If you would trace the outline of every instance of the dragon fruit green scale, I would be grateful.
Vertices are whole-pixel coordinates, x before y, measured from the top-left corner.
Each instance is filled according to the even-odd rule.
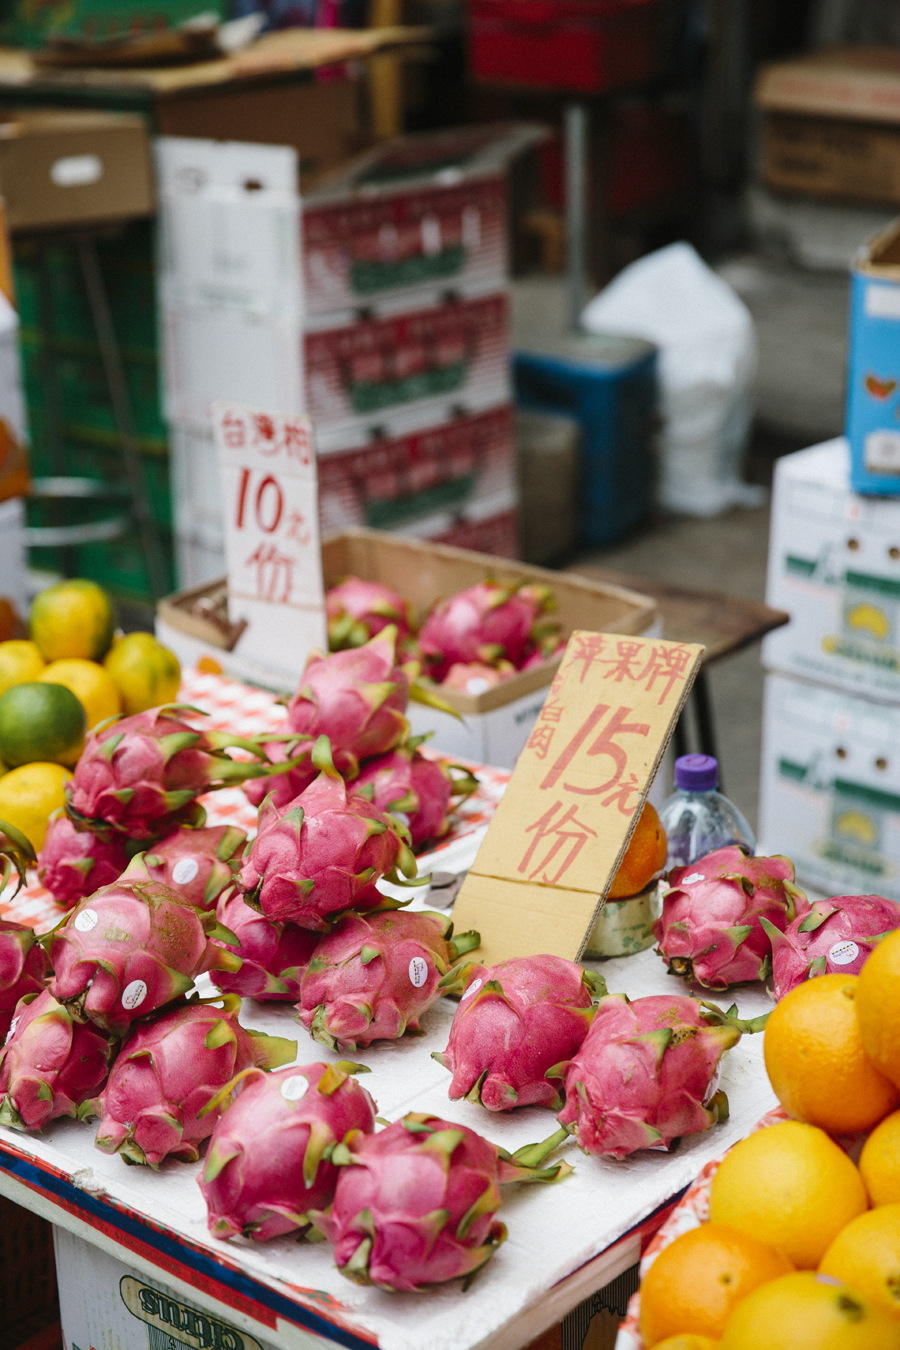
[[[66,916],[65,920],[42,939],[55,972],[49,986],[54,997],[69,1007],[79,1020],[91,1020],[113,1034],[121,1036],[135,1019],[146,1017],[187,992],[199,974],[216,969],[240,969],[240,958],[211,940],[234,941],[234,935],[218,923],[214,912],[205,912],[182,900],[173,890],[150,880],[141,855],[137,855],[119,880],[85,900]]]
[[[210,1233],[220,1239],[240,1235],[262,1241],[310,1226],[309,1210],[322,1210],[333,1198],[339,1168],[330,1160],[333,1151],[351,1131],[374,1132],[376,1103],[350,1074],[367,1071],[362,1066],[341,1061],[288,1067],[266,1075],[258,1069],[247,1070],[235,1098],[217,1122],[211,1138],[200,1186],[208,1209]]]
[[[202,823],[203,811],[196,801],[198,794],[274,773],[258,742],[215,731],[199,731],[173,716],[185,705],[167,705],[135,715],[103,722],[88,735],[72,779],[66,786],[66,809],[75,826],[104,836],[118,832],[134,839],[150,839],[166,833],[180,823]],[[223,752],[229,746],[250,750],[256,757],[256,763],[237,762]]]
[[[794,884],[794,866],[787,857],[752,857],[742,845],[731,845],[712,852],[687,866],[673,869],[668,876],[668,890],[664,891],[662,914],[653,927],[659,952],[672,973],[713,989],[723,989],[737,983],[765,978],[771,965],[771,939],[762,922],[763,917],[780,932],[809,908],[805,895]]]
[[[314,930],[326,932],[343,910],[397,907],[377,890],[375,883],[382,877],[401,885],[416,873],[416,861],[404,837],[405,826],[361,797],[349,796],[345,783],[332,765],[328,740],[323,735],[312,753],[321,770],[316,780],[287,807],[280,809],[268,798],[260,809],[258,832],[239,878],[240,889],[270,920],[289,921]]]
[[[727,1116],[727,1099],[716,1089],[718,1064],[725,1051],[737,1043],[743,1030],[760,1030],[758,1023],[740,1023],[732,1014],[685,996],[664,995],[628,1000],[625,995],[615,994],[602,998],[588,1034],[573,1059],[549,1070],[551,1076],[562,1079],[566,1100],[558,1119],[587,1154],[623,1158],[641,1149],[665,1149],[682,1136],[704,1131]]]
[[[588,1032],[599,998],[607,992],[604,981],[572,962],[549,954],[507,960],[489,968],[474,963],[465,969],[466,985],[451,1026],[447,1050],[432,1054],[453,1075],[448,1091],[451,1101],[465,1097],[495,1112],[518,1106],[539,1105],[559,1109],[562,1104],[557,1083],[546,1078],[547,1069],[574,1056]]]
[[[46,990],[38,994],[28,994],[18,1003],[8,1039],[0,1055],[0,1124],[22,1129],[40,1129],[51,1120],[63,1116],[75,1117],[81,1104],[98,1091],[105,1082],[114,1048],[109,1038],[98,1028],[75,1021],[70,1012]]]
[[[419,1018],[443,994],[442,981],[448,974],[451,961],[480,942],[477,932],[462,934],[454,940],[450,921],[445,915],[428,912],[346,915],[329,935],[321,939],[301,984],[298,1018],[315,1039],[331,1048],[351,1050],[367,1046],[377,1039],[397,1039],[406,1032],[419,1032]]]
[[[223,1109],[223,1089],[243,1070],[252,1067],[276,1068],[296,1056],[296,1041],[272,1037],[245,1028],[238,1022],[239,998],[224,994],[218,1007],[205,1003],[188,1003],[136,1027],[121,1049],[102,1094],[84,1104],[83,1113],[102,1117],[95,1142],[102,1151],[119,1154],[125,1162],[156,1167],[167,1157],[196,1162],[201,1144],[210,1136]]]

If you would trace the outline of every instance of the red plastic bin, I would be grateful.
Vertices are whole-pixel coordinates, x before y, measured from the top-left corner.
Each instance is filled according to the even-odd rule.
[[[467,0],[470,65],[473,76],[478,80],[544,89],[559,89],[585,93],[599,93],[638,84],[655,76],[660,63],[662,0]]]

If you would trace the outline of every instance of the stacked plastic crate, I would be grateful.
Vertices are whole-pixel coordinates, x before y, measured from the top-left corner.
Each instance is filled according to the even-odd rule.
[[[517,497],[508,357],[507,163],[541,134],[522,124],[498,127],[477,126],[404,138],[363,155],[303,200],[303,252],[305,307],[304,361],[307,408],[317,429],[322,527],[325,535],[361,524],[509,556],[515,555]]]

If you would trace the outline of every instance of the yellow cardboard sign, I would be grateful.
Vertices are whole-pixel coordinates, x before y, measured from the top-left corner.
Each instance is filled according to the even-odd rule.
[[[644,804],[646,796],[697,671],[704,648],[698,645],[610,634],[574,631],[537,721],[456,902],[453,915],[455,930],[478,929],[482,939],[477,959],[488,964],[518,956],[547,953],[575,960],[580,956]]]

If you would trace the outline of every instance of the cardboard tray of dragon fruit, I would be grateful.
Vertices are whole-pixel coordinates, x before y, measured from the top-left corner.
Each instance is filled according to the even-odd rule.
[[[785,927],[799,901],[787,860],[750,859],[734,847],[672,875],[659,935],[680,970],[737,993],[698,1001],[653,950],[592,965],[537,954],[491,969],[478,965],[477,934],[454,933],[441,894],[420,877],[468,869],[507,776],[475,766],[472,778],[403,743],[397,708],[361,702],[346,727],[353,681],[335,699],[311,697],[324,673],[309,670],[286,710],[269,695],[210,675],[187,675],[181,696],[210,715],[173,706],[102,725],[90,735],[40,857],[39,878],[3,904],[0,1014],[10,1025],[0,1060],[0,1190],[269,1345],[306,1346],[324,1341],[387,1350],[516,1350],[633,1262],[654,1215],[775,1103],[754,1031],[769,1002],[762,986],[769,926]],[[709,957],[709,930],[690,916],[694,886],[727,915],[717,958]],[[27,867],[28,843],[11,831],[2,838],[5,871]],[[332,694],[359,656],[358,648],[323,660]],[[285,723],[289,762],[265,752]],[[380,748],[381,772],[366,781],[371,750]],[[694,968],[683,936],[697,928]],[[45,938],[10,925],[30,922]]]

